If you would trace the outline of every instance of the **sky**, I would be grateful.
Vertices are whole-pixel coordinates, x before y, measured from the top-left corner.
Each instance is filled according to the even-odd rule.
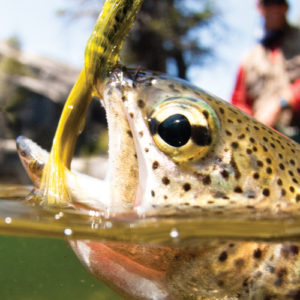
[[[83,63],[85,45],[93,26],[91,22],[84,21],[77,23],[70,23],[56,14],[57,10],[64,8],[72,3],[71,0],[0,0],[0,41],[16,34],[21,39],[23,50],[29,52],[51,57],[80,68]],[[191,82],[212,93],[226,100],[230,99],[238,67],[243,57],[256,41],[263,23],[256,10],[256,0],[214,0],[220,13],[212,31],[206,31],[199,34],[199,39],[207,44],[213,45],[215,54],[207,63],[201,66],[196,66],[191,68],[188,75]],[[289,0],[290,5],[289,16],[291,23],[300,23],[300,0]]]

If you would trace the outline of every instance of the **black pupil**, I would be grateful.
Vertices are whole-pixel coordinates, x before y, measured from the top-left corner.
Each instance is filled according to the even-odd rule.
[[[159,124],[158,129],[158,133],[163,140],[170,145],[174,147],[179,147],[184,145],[187,143],[191,136],[191,126],[187,118],[183,115],[179,114],[176,114],[169,117]]]

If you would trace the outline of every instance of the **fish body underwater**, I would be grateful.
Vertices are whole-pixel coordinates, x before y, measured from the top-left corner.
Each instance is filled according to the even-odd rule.
[[[299,145],[262,124],[225,102],[182,80],[151,72],[116,67],[99,87],[99,94],[103,95],[102,103],[106,111],[109,131],[109,166],[106,178],[102,181],[68,172],[67,181],[74,203],[104,212],[107,218],[133,216],[137,218],[152,217],[188,216],[200,218],[207,216],[257,218],[298,217],[300,195],[299,176],[300,170]],[[74,241],[70,243],[77,255],[90,272],[129,299],[300,299],[300,242],[281,242],[243,241],[220,239],[207,239],[198,241],[188,241],[177,246],[126,243],[120,242]],[[33,181],[38,185],[46,154],[30,141],[20,137],[17,144],[21,159]]]

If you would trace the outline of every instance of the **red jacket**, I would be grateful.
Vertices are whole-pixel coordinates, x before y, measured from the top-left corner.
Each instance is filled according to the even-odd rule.
[[[237,76],[237,78],[231,101],[233,105],[237,106],[239,108],[244,112],[250,115],[253,115],[252,105],[254,100],[248,95],[247,96],[246,87],[246,73],[243,67],[244,66],[240,66]],[[300,78],[296,80],[290,85],[290,87],[292,92],[293,98],[291,105],[294,111],[295,110],[300,111]]]

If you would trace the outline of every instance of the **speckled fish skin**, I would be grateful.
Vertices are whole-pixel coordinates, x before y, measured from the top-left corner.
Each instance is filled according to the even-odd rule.
[[[79,204],[83,197],[86,205],[101,210],[101,204],[111,217],[129,213],[141,216],[194,214],[198,217],[220,215],[236,217],[269,218],[299,216],[299,145],[261,124],[225,102],[181,80],[149,72],[116,68],[105,82],[102,102],[106,110],[109,127],[109,169],[105,184],[109,193],[100,193],[99,205],[88,201],[84,188],[77,193]],[[138,245],[123,242],[105,243],[94,241],[80,241],[72,243],[72,247],[81,261],[93,274],[130,299],[300,299],[300,242],[271,243],[254,241],[208,240],[182,241],[180,246]],[[160,136],[159,124],[169,115],[169,108],[172,114],[184,114],[192,120],[191,138],[183,147],[183,151],[164,145]],[[44,155],[38,155],[41,150],[24,139],[20,139],[18,152],[32,180],[39,180]]]
[[[170,212],[190,209],[194,211],[210,210],[222,215],[228,211],[244,211],[250,214],[261,213],[270,214],[289,214],[299,209],[300,193],[299,179],[300,169],[300,162],[298,158],[300,151],[299,145],[253,119],[228,103],[210,95],[184,81],[166,76],[147,72],[118,69],[112,73],[106,84],[104,100],[104,106],[110,105],[123,106],[124,116],[119,115],[118,118],[128,122],[129,128],[124,128],[124,133],[133,138],[138,161],[140,178],[134,206],[141,213],[150,214],[152,210],[161,210],[165,208]],[[212,119],[211,124],[207,127],[208,143],[204,146],[198,145],[192,141],[197,150],[184,149],[183,154],[179,154],[179,161],[174,154],[180,147],[172,147],[169,153],[160,150],[154,137],[159,134],[150,131],[152,114],[157,115],[166,102],[176,103],[171,108],[175,113],[178,107],[185,105],[185,110],[189,111],[190,107],[196,106],[207,120]],[[195,140],[204,138],[200,135],[190,138]],[[192,150],[196,153],[193,157]]]
[[[119,68],[112,72],[106,82],[103,101],[104,107],[117,105],[119,110],[117,117],[125,126],[122,134],[129,146],[132,138],[135,149],[127,158],[130,168],[138,168],[139,180],[132,207],[139,215],[206,214],[252,216],[265,217],[298,214],[300,194],[298,180],[300,171],[299,154],[299,145],[253,119],[228,103],[210,95],[184,81],[153,73]],[[300,299],[300,273],[299,243],[276,243],[224,241],[203,241],[194,246],[188,246],[177,254],[166,272],[168,290],[174,299]],[[205,133],[205,142],[200,146],[201,134],[190,138],[203,150],[200,154],[190,145],[195,157],[188,152],[181,153],[158,146],[161,141],[157,136],[160,112],[166,103],[170,104],[175,103],[174,114],[177,108],[189,111],[189,106],[199,106],[200,113],[210,122]],[[120,169],[116,168],[117,173],[111,172],[115,178]],[[206,122],[202,120],[202,128]]]

